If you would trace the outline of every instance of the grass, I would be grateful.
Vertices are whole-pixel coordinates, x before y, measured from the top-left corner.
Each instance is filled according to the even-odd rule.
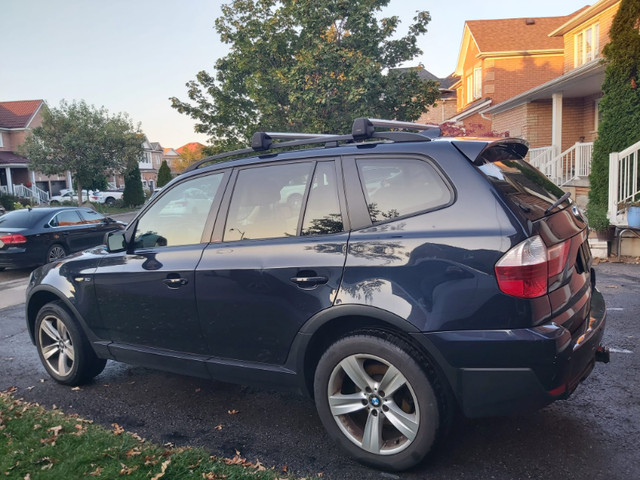
[[[28,480],[72,478],[121,478],[161,480],[174,479],[238,480],[247,479],[257,480],[292,479],[287,473],[266,468],[257,461],[253,463],[241,457],[239,451],[232,459],[212,457],[203,449],[191,448],[174,448],[170,445],[160,446],[149,443],[134,433],[126,432],[115,423],[112,431],[74,415],[65,415],[57,410],[47,410],[37,404],[29,403],[16,398],[9,392],[0,392],[0,477]]]

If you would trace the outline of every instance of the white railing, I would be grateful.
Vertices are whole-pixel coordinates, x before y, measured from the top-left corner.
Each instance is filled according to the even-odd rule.
[[[4,194],[8,194],[9,193],[8,186],[0,186],[0,193]]]
[[[615,225],[621,225],[626,223],[624,208],[618,207],[628,201],[640,200],[639,173],[640,141],[621,152],[610,153],[609,160],[609,182],[608,205],[608,217],[611,223]]]
[[[29,198],[34,200],[37,204],[43,203],[47,203],[49,200],[49,193],[35,186],[27,187],[21,184],[19,185],[13,185],[13,194],[18,197],[23,198]]]
[[[588,177],[591,171],[591,161],[593,149],[593,142],[584,142],[582,143],[577,143],[562,153],[555,155],[553,147],[543,147],[530,150],[530,163],[537,168],[556,184],[560,186],[564,186],[573,180],[582,177]]]

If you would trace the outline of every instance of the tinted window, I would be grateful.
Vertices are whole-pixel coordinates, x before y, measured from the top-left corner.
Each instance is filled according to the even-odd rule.
[[[79,225],[83,223],[83,220],[79,216],[76,210],[67,210],[59,213],[51,220],[50,225],[54,227],[61,227]]]
[[[366,159],[357,161],[358,169],[372,222],[377,223],[394,218],[436,208],[448,204],[452,198],[452,193],[434,168],[424,161],[415,159]]]
[[[0,217],[0,228],[26,228],[30,227],[39,221],[43,221],[43,214],[35,210],[24,209],[9,212],[1,216]],[[45,219],[42,223],[46,223]]]
[[[86,223],[93,223],[98,224],[104,222],[104,216],[101,214],[92,210],[86,209],[82,209],[84,210],[80,210],[80,214]]]
[[[520,211],[531,220],[536,220],[544,216],[547,209],[563,195],[564,191],[557,186],[543,174],[506,147],[496,146],[486,151],[475,162],[479,169],[494,185],[501,194],[506,198]],[[562,207],[569,205],[569,201],[563,203]]]
[[[333,162],[322,162],[317,165],[308,199],[303,222],[301,235],[314,235],[336,233],[343,230],[343,225],[338,196],[335,167]]]
[[[228,214],[223,240],[227,241],[283,237],[296,235],[303,199],[311,173],[313,162],[250,168],[239,171]]]
[[[187,245],[200,243],[211,206],[219,188],[224,173],[199,177],[177,184],[158,199],[140,219],[137,226],[134,241],[135,248],[142,248]]]

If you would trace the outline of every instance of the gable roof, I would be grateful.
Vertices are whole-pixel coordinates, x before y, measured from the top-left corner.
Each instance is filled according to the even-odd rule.
[[[0,128],[15,129],[23,129],[28,127],[34,116],[45,102],[42,100],[30,100],[28,101],[16,101],[0,102]]]
[[[620,0],[600,0],[591,6],[587,6],[577,12],[566,22],[553,31],[549,33],[549,36],[561,36],[585,22],[591,19],[602,12],[620,2]]]

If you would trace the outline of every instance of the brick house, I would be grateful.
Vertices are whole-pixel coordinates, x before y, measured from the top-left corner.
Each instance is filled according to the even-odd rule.
[[[163,160],[166,161],[170,169],[172,176],[175,176],[180,173],[180,169],[179,169],[181,157],[179,153],[175,149],[171,148],[164,148],[163,153]]]
[[[6,193],[24,197],[32,197],[38,202],[47,201],[50,195],[58,194],[62,188],[66,188],[70,183],[69,176],[46,176],[29,170],[28,166],[29,160],[17,153],[18,147],[24,143],[28,132],[42,124],[42,111],[46,106],[44,100],[30,100],[28,101],[16,101],[0,102],[0,191]]]
[[[519,136],[528,140],[531,146],[530,161],[558,184],[571,191],[581,204],[585,205],[593,141],[597,135],[598,123],[598,103],[602,95],[601,87],[604,79],[605,67],[601,61],[603,47],[609,42],[609,31],[614,17],[619,7],[620,0],[599,0],[591,6],[583,8],[547,32],[548,39],[563,42],[562,73],[545,82],[494,103],[484,113],[491,116],[493,130],[507,131],[513,136]]]
[[[564,46],[562,37],[549,36],[549,32],[556,30],[577,14],[558,17],[524,18],[484,20],[470,20],[465,22],[461,47],[456,68],[454,74],[459,80],[449,88],[456,90],[457,108],[456,114],[450,117],[449,121],[461,123],[468,132],[482,133],[491,131],[506,132],[507,130],[492,124],[492,120],[487,114],[488,109],[532,88],[555,78],[563,73],[564,63]]]

